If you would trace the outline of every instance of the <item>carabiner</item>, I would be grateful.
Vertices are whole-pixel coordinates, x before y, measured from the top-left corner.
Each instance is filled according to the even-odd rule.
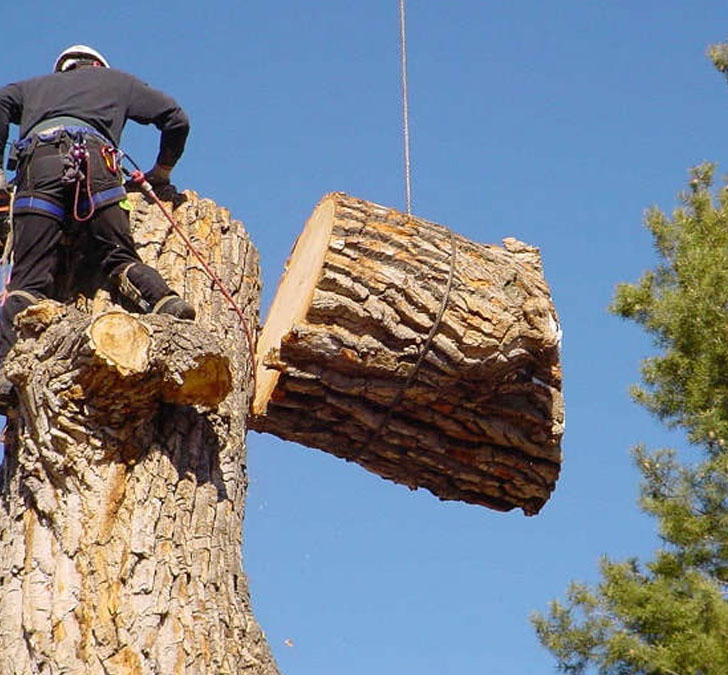
[[[116,176],[119,171],[119,167],[116,148],[110,145],[104,145],[101,149],[101,154],[104,160],[106,166],[110,173]]]

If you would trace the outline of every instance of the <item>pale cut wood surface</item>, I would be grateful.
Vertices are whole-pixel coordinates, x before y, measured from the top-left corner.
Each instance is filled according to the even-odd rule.
[[[505,511],[518,506],[527,514],[536,514],[550,496],[559,475],[564,414],[561,390],[560,327],[537,249],[509,238],[501,246],[473,243],[442,226],[337,192],[323,197],[295,245],[259,340],[257,386],[251,428],[320,449],[359,464],[381,476],[414,488],[424,487],[443,499],[457,499]],[[394,409],[391,404],[398,398],[426,344],[444,301],[444,313],[420,368]],[[447,294],[455,244],[451,290]]]

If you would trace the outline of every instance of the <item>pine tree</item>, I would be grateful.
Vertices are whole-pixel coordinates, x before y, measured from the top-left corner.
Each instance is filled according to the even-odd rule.
[[[538,614],[532,618],[540,641],[557,658],[559,671],[577,674],[596,671],[602,675],[714,675],[728,673],[728,186],[714,187],[715,165],[706,164],[693,169],[688,189],[680,195],[681,205],[669,216],[653,207],[644,220],[654,239],[660,263],[634,284],[619,285],[611,309],[615,314],[638,323],[654,340],[659,353],[642,363],[642,385],[633,389],[633,397],[668,426],[684,430],[689,441],[701,451],[699,461],[683,462],[672,449],[649,452],[641,446],[633,451],[641,477],[640,509],[657,520],[662,545],[648,562],[601,560],[600,581],[595,587],[572,583],[564,601],[553,601],[546,615]],[[720,72],[728,73],[728,43],[710,47],[709,55]]]

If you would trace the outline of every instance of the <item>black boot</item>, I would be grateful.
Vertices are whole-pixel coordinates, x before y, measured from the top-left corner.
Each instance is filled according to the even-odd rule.
[[[154,313],[161,314],[167,314],[180,319],[194,320],[196,316],[194,308],[188,303],[177,295],[169,295],[158,302],[154,308]]]
[[[131,301],[145,313],[160,313],[167,314],[184,319],[194,319],[196,314],[192,306],[180,298],[166,283],[155,269],[141,263],[132,263],[123,268],[114,279],[120,292]]]

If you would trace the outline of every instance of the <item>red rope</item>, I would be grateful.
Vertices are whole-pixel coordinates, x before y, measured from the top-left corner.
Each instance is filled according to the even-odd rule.
[[[163,203],[156,194],[152,186],[147,180],[143,172],[137,169],[130,174],[133,182],[140,186],[143,192],[149,196],[158,206],[175,231],[182,239],[186,246],[190,250],[200,263],[208,276],[217,287],[238,316],[246,336],[249,352],[254,397],[256,389],[256,367],[253,336],[247,320],[243,312],[223,283],[211,267],[199,252],[184,232],[176,222]]]

